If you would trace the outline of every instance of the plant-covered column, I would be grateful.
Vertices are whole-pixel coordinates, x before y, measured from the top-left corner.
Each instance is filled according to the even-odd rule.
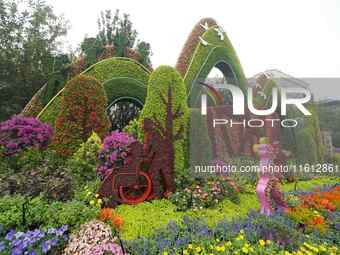
[[[184,126],[183,137],[174,142],[175,146],[175,170],[180,171],[185,167],[186,151],[186,129],[188,118],[188,112],[186,88],[183,80],[178,72],[173,68],[169,66],[160,66],[151,74],[148,85],[148,89],[146,101],[140,117],[140,125],[146,117],[154,120],[155,116],[164,130],[166,128],[167,108],[163,100],[162,95],[166,98],[171,86],[172,102],[171,106],[174,114],[178,110],[182,113],[180,117],[173,119],[173,129],[172,131],[174,136],[178,133],[181,127]]]

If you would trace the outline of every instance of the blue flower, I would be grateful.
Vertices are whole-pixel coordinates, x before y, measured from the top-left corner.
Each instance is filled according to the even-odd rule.
[[[0,243],[0,252],[4,251],[6,247],[5,248],[5,244],[2,240]]]
[[[57,230],[56,228],[49,228],[47,232],[49,234],[55,234]]]
[[[11,241],[13,240],[16,232],[14,232],[16,231],[12,229],[6,234],[5,238],[6,240]]]
[[[24,251],[22,250],[20,246],[16,246],[18,247],[14,247],[11,252],[11,255],[22,255]]]
[[[49,248],[51,248],[49,243],[44,241],[41,243],[41,245],[42,253],[45,254],[51,249]]]

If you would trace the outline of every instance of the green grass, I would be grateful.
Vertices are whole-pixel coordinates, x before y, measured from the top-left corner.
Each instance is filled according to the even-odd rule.
[[[158,200],[147,203],[143,203],[135,206],[123,205],[119,206],[115,211],[124,218],[124,227],[122,233],[122,238],[126,240],[130,240],[138,238],[140,236],[148,237],[153,234],[156,229],[166,226],[170,219],[180,224],[183,217],[185,215],[192,217],[197,217],[204,218],[208,224],[211,226],[224,219],[230,220],[234,218],[244,217],[250,209],[259,209],[259,204],[254,190],[254,194],[240,194],[240,203],[236,204],[228,200],[222,201],[217,207],[210,209],[205,209],[198,211],[189,210],[185,212],[180,212],[176,211],[176,206],[172,204],[169,200]],[[340,178],[324,178],[298,182],[297,189],[309,190],[316,186],[320,186],[328,184],[334,184],[339,182]],[[293,183],[283,185],[283,191],[287,192],[294,189],[295,184]]]

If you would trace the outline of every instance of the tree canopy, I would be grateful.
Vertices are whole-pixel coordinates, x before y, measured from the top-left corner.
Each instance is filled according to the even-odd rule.
[[[40,0],[0,0],[0,120],[6,119],[10,116],[19,112],[31,98],[34,94],[46,81],[50,74],[65,67],[70,61],[68,55],[61,52],[62,43],[61,38],[67,34],[67,21],[61,16],[57,16],[54,12],[53,8]]]

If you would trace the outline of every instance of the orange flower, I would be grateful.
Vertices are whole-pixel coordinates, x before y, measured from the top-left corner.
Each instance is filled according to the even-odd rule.
[[[117,215],[118,216],[114,216],[112,219],[112,224],[119,229],[121,229],[124,223],[124,222],[123,218]]]
[[[317,216],[313,218],[315,219],[312,220],[312,224],[315,225],[319,225],[324,224],[325,221],[323,217],[321,216]]]
[[[99,219],[102,221],[104,221],[112,219],[113,215],[113,211],[112,208],[102,208],[100,212]]]

